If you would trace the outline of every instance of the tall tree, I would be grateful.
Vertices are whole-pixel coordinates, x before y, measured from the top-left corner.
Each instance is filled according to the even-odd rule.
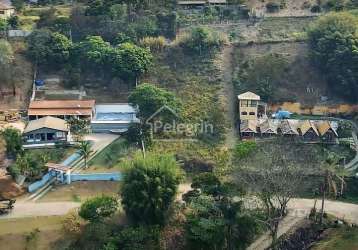
[[[311,25],[308,31],[308,40],[310,47],[311,57],[313,61],[326,76],[333,90],[342,95],[348,97],[352,100],[356,100],[358,96],[358,18],[348,13],[331,13],[321,17]]]
[[[17,129],[11,128],[7,128],[1,132],[1,134],[5,141],[6,147],[6,151],[8,155],[9,156],[14,157],[18,154],[22,152],[22,139],[21,132]]]
[[[79,152],[82,157],[83,157],[85,165],[85,168],[88,168],[88,160],[89,156],[93,153],[93,150],[91,148],[91,143],[88,141],[81,141],[79,145]]]
[[[129,102],[139,107],[139,111],[138,116],[144,121],[154,114],[158,110],[165,105],[170,108],[178,114],[180,114],[181,106],[180,102],[173,93],[164,89],[160,88],[148,83],[144,83],[136,87],[136,89],[130,94],[129,98]]]
[[[127,165],[121,190],[122,204],[127,215],[137,223],[152,224],[163,224],[166,219],[168,211],[176,195],[178,185],[181,177],[181,173],[177,163],[173,156],[167,155],[162,155],[148,154],[144,159],[141,154],[137,154],[132,161],[127,162]]]

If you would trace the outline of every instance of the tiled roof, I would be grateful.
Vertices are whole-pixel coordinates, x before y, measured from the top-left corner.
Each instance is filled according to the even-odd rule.
[[[43,128],[48,128],[61,131],[69,131],[66,121],[65,121],[61,119],[49,116],[36,120],[30,121],[26,127],[24,131],[24,133],[32,132],[33,131]]]
[[[299,134],[297,130],[297,123],[296,125],[293,121],[287,120],[283,120],[280,125],[279,127],[280,127],[282,134],[292,134],[297,135]]]
[[[314,123],[309,120],[305,120],[299,125],[299,129],[301,130],[302,135],[305,135],[311,128],[314,131],[317,136],[319,136],[318,130],[317,129]]]
[[[262,123],[259,125],[260,131],[260,132],[266,134],[264,133],[269,134],[277,134],[277,124],[276,124],[272,121],[268,119],[266,120]]]
[[[245,92],[245,93],[238,95],[238,99],[241,100],[260,100],[260,96],[259,96],[252,92]]]
[[[30,104],[29,108],[32,109],[39,109],[60,108],[58,109],[64,108],[62,109],[69,108],[93,108],[95,104],[95,100],[43,100],[39,101],[32,101]]]
[[[335,134],[337,137],[338,135],[335,129],[332,127],[330,122],[328,121],[321,121],[317,123],[317,127],[320,134],[321,135],[323,136],[324,135],[331,129]]]

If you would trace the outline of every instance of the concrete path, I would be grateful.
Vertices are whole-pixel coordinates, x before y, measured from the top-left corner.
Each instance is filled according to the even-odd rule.
[[[278,238],[287,232],[303,219],[309,215],[311,209],[314,205],[314,199],[294,199],[290,201],[288,208],[289,213],[283,220],[280,224],[278,234]],[[345,203],[337,201],[333,201],[325,200],[325,212],[333,215],[350,223],[358,224],[358,205],[356,204]],[[254,243],[250,245],[249,250],[263,250],[267,248],[271,245],[271,239],[269,233],[265,233],[265,234],[258,238]],[[318,200],[316,207],[319,211],[321,204]]]
[[[14,208],[9,214],[0,216],[0,219],[19,218],[31,217],[48,216],[55,216],[64,215],[74,209],[78,208],[82,204],[75,202],[46,202],[42,203],[32,202],[16,202]]]

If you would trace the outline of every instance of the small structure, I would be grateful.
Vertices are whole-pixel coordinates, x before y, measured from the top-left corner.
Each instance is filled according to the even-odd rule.
[[[0,0],[0,19],[7,19],[11,17],[11,16],[15,14],[15,8],[12,6],[11,1],[4,0]]]
[[[317,123],[317,125],[318,131],[321,136],[322,140],[326,142],[335,142],[338,137],[338,135],[337,131],[333,128],[332,124],[328,121],[321,121]]]
[[[178,1],[177,3],[180,7],[187,8],[192,8],[203,7],[209,5],[215,5],[213,6],[222,5],[226,5],[227,3],[227,1],[225,0],[187,0],[185,1]]]
[[[38,147],[45,146],[53,146],[57,143],[62,142],[67,143],[69,136],[69,129],[67,125],[66,121],[58,118],[48,116],[43,118],[29,122],[26,127],[23,133],[23,137],[25,142],[24,148],[34,146]]]
[[[92,132],[97,133],[122,133],[127,131],[130,124],[139,122],[139,120],[136,116],[136,110],[131,105],[127,104],[101,104],[95,106],[96,112],[95,117],[91,122],[91,126]]]
[[[95,100],[37,100],[35,101],[31,101],[29,107],[28,112],[28,116],[29,120],[35,120],[47,116],[51,116],[67,120],[72,117],[75,118],[88,119],[92,119],[95,113]]]
[[[279,119],[289,119],[292,114],[291,112],[283,110],[280,110],[276,112],[277,113],[272,114],[272,118]]]
[[[309,120],[304,120],[299,124],[298,131],[300,135],[306,141],[315,141],[319,140],[319,133],[314,123]]]
[[[240,124],[240,134],[242,138],[250,138],[254,137],[257,132],[257,120],[242,120]]]
[[[240,120],[257,120],[258,116],[258,107],[260,99],[260,96],[257,95],[251,92],[245,92],[245,93],[238,95],[239,104]]]
[[[278,133],[282,134],[284,136],[289,137],[293,137],[299,135],[296,124],[293,121],[289,120],[283,120],[280,124],[278,128]]]
[[[264,137],[268,137],[272,136],[277,135],[277,127],[278,129],[277,123],[269,119],[266,119],[265,121],[260,124],[259,124],[258,128],[258,132]]]

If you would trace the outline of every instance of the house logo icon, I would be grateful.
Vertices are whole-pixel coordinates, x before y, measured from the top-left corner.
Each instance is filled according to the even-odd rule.
[[[165,105],[164,105],[154,113],[147,119],[146,120],[146,124],[150,125],[151,124],[155,121],[155,118],[160,116],[160,114],[167,113],[171,114],[174,118],[179,119],[180,119],[179,115],[171,108],[169,106]]]
[[[150,128],[152,136],[155,135],[161,139],[158,140],[188,140],[192,141],[195,140],[196,136],[200,134],[208,133],[212,134],[214,129],[212,125],[207,123],[203,121],[199,123],[192,123],[184,122],[175,110],[168,106],[164,105],[151,115],[145,122]]]

